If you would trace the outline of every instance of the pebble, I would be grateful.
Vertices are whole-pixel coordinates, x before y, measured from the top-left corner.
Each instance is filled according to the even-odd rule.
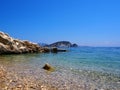
[[[18,85],[18,88],[22,88],[22,85]]]

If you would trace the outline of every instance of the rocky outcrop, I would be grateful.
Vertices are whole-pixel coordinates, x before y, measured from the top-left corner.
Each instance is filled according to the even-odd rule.
[[[16,54],[27,53],[42,52],[47,52],[51,51],[47,48],[43,48],[36,44],[28,41],[26,41],[15,39],[11,37],[7,34],[2,32],[0,32],[0,54]]]
[[[71,42],[67,41],[59,41],[54,43],[53,43],[49,45],[46,46],[51,47],[78,47],[78,45],[76,44],[72,44]]]

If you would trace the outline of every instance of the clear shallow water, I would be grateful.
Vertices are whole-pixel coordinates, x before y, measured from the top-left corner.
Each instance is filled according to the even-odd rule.
[[[120,48],[106,47],[81,47],[77,48],[68,48],[69,52],[64,52],[55,54],[51,53],[45,54],[33,54],[13,55],[6,55],[0,56],[0,64],[5,66],[9,69],[7,70],[13,71],[19,74],[20,75],[30,75],[36,78],[37,79],[39,79],[46,83],[50,83],[52,85],[62,89],[63,88],[65,88],[69,90],[74,90],[78,89],[79,90],[92,90],[96,89],[115,90],[120,90]],[[42,68],[43,67],[46,62],[55,67],[56,71],[49,74],[45,72]],[[72,89],[75,88],[77,88],[76,89]]]

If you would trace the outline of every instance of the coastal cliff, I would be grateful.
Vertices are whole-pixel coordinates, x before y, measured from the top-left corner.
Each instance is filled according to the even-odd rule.
[[[7,34],[3,32],[0,32],[0,54],[16,54],[27,53],[42,52],[49,52],[49,49],[45,48],[43,48],[37,44],[27,41],[15,39],[11,37]]]

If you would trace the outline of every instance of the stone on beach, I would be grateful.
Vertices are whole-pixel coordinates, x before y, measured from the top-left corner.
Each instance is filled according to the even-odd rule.
[[[54,67],[53,67],[47,63],[43,66],[43,70],[44,69],[48,71],[54,71],[55,70]]]

